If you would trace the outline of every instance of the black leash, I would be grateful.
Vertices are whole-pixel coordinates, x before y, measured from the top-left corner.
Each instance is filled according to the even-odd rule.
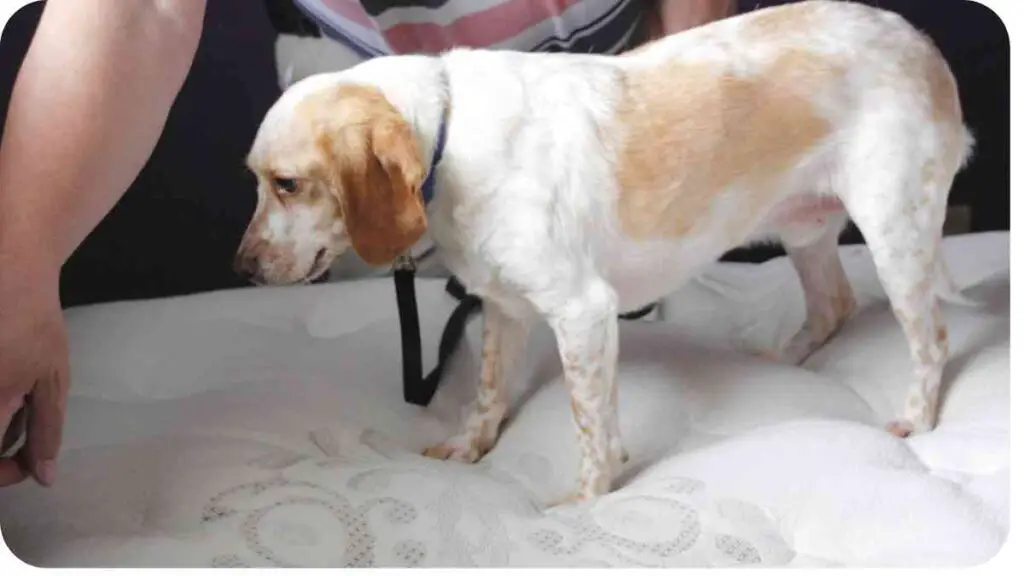
[[[652,303],[638,310],[618,315],[620,320],[627,320],[629,321],[642,319],[654,311],[657,305],[656,303]]]
[[[437,366],[423,379],[423,369],[418,311],[415,293],[415,262],[405,256],[396,266],[394,272],[394,282],[398,307],[401,336],[403,367],[403,391],[405,402],[425,407],[429,404],[439,387],[441,377],[471,318],[482,310],[482,302],[478,297],[469,295],[455,277],[450,277],[445,290],[459,302],[446,323],[440,340]]]
[[[415,281],[416,263],[411,257],[403,256],[394,266],[394,282],[399,315],[402,350],[404,399],[408,403],[426,407],[435,395],[448,362],[464,334],[466,326],[472,318],[482,310],[482,302],[478,297],[467,294],[466,290],[454,276],[449,279],[445,291],[459,302],[445,325],[440,342],[437,366],[424,379],[418,310],[415,292]],[[636,320],[645,317],[655,309],[656,304],[650,304],[642,309],[619,315],[622,320]]]

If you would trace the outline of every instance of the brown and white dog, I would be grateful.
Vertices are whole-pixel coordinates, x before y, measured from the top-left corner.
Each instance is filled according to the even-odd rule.
[[[258,178],[258,206],[238,253],[238,267],[263,283],[293,283],[317,277],[350,245],[370,265],[387,265],[427,233],[448,268],[485,301],[483,368],[474,410],[459,435],[426,450],[429,456],[473,462],[493,447],[507,410],[506,381],[519,360],[530,325],[542,319],[555,331],[581,450],[576,498],[585,499],[609,491],[619,465],[625,458],[617,420],[617,313],[661,299],[729,249],[756,240],[781,240],[797,269],[807,302],[807,323],[784,349],[772,352],[782,361],[800,363],[832,335],[856,307],[837,253],[837,237],[850,218],[860,228],[909,345],[914,368],[903,413],[887,427],[899,436],[931,430],[936,422],[940,382],[947,355],[947,333],[937,299],[964,302],[948,279],[939,248],[950,184],[969,156],[973,139],[963,123],[955,78],[932,42],[897,15],[853,2],[813,0],[745,14],[671,36],[620,56],[515,53],[459,49],[440,56],[381,57],[340,72],[313,76],[293,85],[269,111],[255,138],[247,163]],[[436,178],[437,196],[425,203],[420,190],[428,172]]]

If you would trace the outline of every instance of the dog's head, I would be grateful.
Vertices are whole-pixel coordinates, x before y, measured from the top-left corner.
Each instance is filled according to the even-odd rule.
[[[339,82],[327,77],[313,77],[292,86],[269,111],[258,131],[246,163],[257,178],[257,207],[236,254],[235,269],[257,283],[280,284],[311,281],[325,272],[335,258],[351,246],[364,261],[373,266],[387,265],[410,247],[425,233],[427,221],[420,188],[427,170],[411,126],[377,88]]]

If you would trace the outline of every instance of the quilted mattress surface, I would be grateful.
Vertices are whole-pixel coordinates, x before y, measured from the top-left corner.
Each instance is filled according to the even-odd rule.
[[[475,319],[432,406],[425,409],[403,403],[398,321],[389,279],[289,288],[257,288],[161,300],[92,306],[68,311],[74,380],[57,486],[46,491],[29,483],[0,491],[0,529],[9,548],[27,563],[49,566],[955,566],[980,564],[998,553],[1008,531],[1009,453],[1009,237],[1006,233],[947,238],[944,247],[955,280],[980,307],[946,306],[951,348],[944,404],[936,431],[904,440],[889,436],[881,427],[901,406],[910,373],[908,351],[864,247],[845,247],[842,255],[861,306],[858,315],[802,368],[775,365],[733,350],[760,348],[787,339],[803,320],[803,297],[790,263],[784,258],[760,265],[718,264],[667,300],[664,321],[621,323],[621,415],[624,439],[631,458],[615,492],[585,505],[547,507],[573,485],[577,450],[552,335],[537,328],[512,392],[514,411],[496,448],[475,466],[420,458],[418,451],[455,431],[473,393],[479,363],[480,321]],[[432,367],[440,331],[454,305],[439,280],[423,279],[418,286],[426,368]]]

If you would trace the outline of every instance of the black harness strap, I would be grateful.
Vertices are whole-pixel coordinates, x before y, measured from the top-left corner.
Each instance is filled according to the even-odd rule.
[[[399,316],[402,348],[404,400],[408,403],[426,407],[435,395],[448,362],[465,332],[465,328],[471,318],[482,310],[482,302],[478,297],[467,294],[466,290],[454,276],[449,279],[446,288],[447,293],[459,302],[445,325],[440,342],[437,366],[423,379],[423,369],[418,311],[415,293],[415,264],[410,258],[404,258],[397,263],[394,270],[394,280]],[[636,311],[620,315],[619,319],[636,320],[644,317],[656,308],[655,303]]]

